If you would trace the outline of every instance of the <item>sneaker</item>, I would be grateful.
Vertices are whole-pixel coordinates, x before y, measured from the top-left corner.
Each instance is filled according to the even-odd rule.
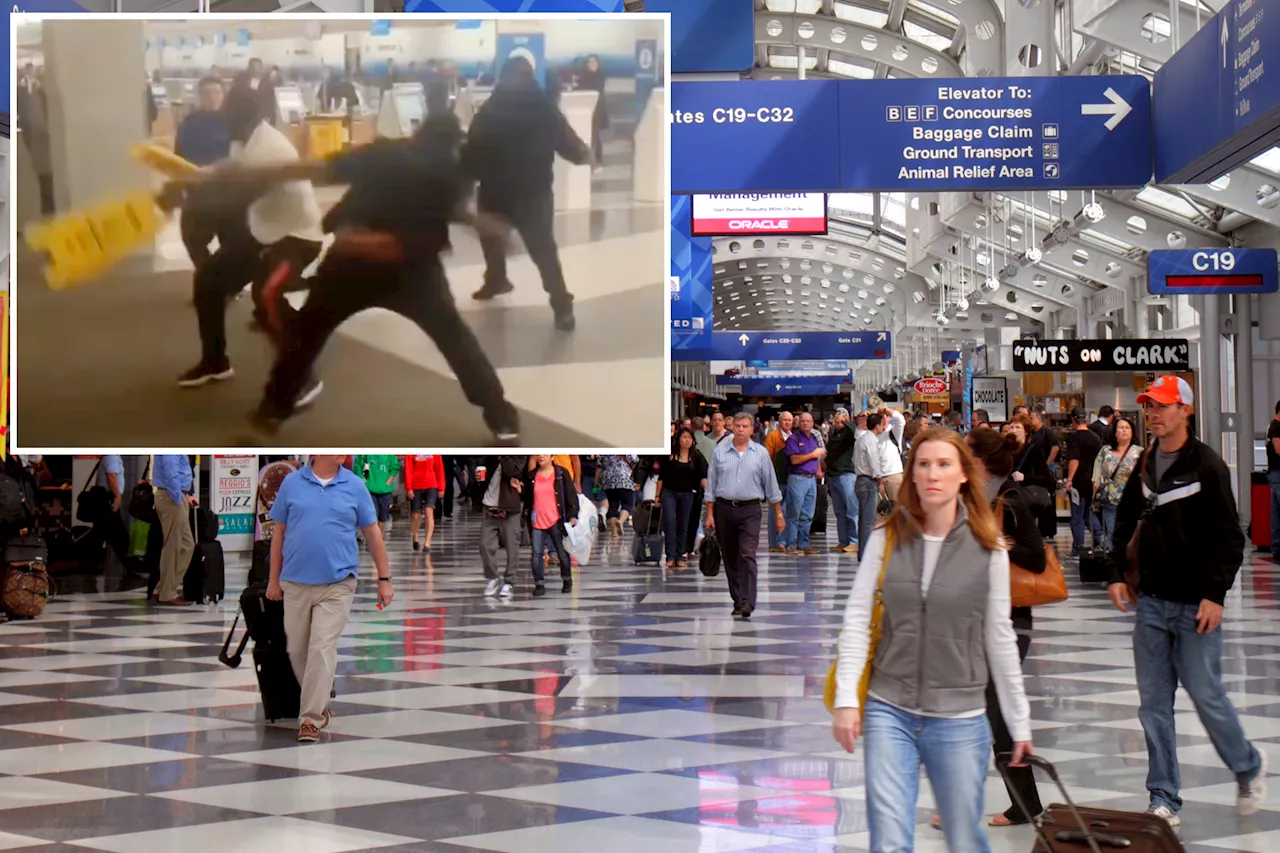
[[[501,586],[501,581],[498,579],[490,579],[487,583],[483,593],[485,597],[491,597],[497,594]]]
[[[415,552],[421,550],[421,543],[415,539],[412,544],[412,548]]]
[[[1250,816],[1258,812],[1267,799],[1267,783],[1268,761],[1267,754],[1261,750],[1258,750],[1260,758],[1260,769],[1258,774],[1251,782],[1240,782],[1237,801],[1237,813],[1241,816]]]
[[[536,584],[532,594],[535,597],[543,597],[546,593],[546,589],[544,584],[538,583],[540,584]]]
[[[323,381],[314,378],[307,383],[294,404],[295,411],[305,408],[315,401],[318,396],[323,392],[324,386]]]
[[[319,730],[315,724],[308,722],[303,722],[299,728],[298,739],[298,743],[316,743],[319,739]]]
[[[519,442],[519,420],[517,411],[511,404],[504,401],[500,409],[485,411],[483,417],[499,446],[517,446]]]
[[[571,307],[564,311],[557,311],[555,314],[554,325],[557,330],[567,332],[576,330],[576,319]]]
[[[235,372],[228,359],[224,356],[221,360],[209,361],[202,360],[199,364],[182,374],[178,380],[179,386],[186,388],[198,388],[210,383],[229,380],[235,376]]]
[[[494,282],[486,281],[479,290],[475,291],[472,295],[473,300],[480,301],[487,301],[499,296],[512,292],[514,288],[510,281]]]
[[[1180,825],[1181,821],[1177,813],[1173,811],[1170,807],[1162,803],[1152,803],[1144,813],[1164,819],[1170,827],[1176,827]]]
[[[509,599],[513,597],[514,591],[512,584],[502,584],[499,589],[498,596],[504,599]]]

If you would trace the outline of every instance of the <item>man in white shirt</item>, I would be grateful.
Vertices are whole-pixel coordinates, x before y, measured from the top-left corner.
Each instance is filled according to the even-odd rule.
[[[296,277],[319,256],[323,242],[322,214],[310,181],[294,181],[259,188],[256,196],[236,202],[247,204],[244,213],[231,212],[215,253],[195,270],[195,303],[202,348],[201,361],[178,379],[180,386],[192,388],[230,379],[236,375],[226,351],[226,309],[229,300],[247,284],[252,285],[258,322],[266,324],[271,311],[292,313],[282,297],[272,307],[262,304],[261,292],[268,279],[278,274]],[[277,165],[299,161],[299,156],[289,139],[262,116],[262,102],[243,77],[232,86],[224,106],[232,147],[231,162],[245,166]],[[310,378],[297,406],[308,405],[323,390],[320,381]]]
[[[882,450],[879,438],[889,423],[883,414],[876,412],[868,415],[866,420],[867,428],[857,436],[854,455],[854,465],[856,473],[855,490],[859,513],[859,527],[858,542],[864,544],[868,542],[877,518],[878,498],[881,488],[880,482],[882,475]],[[865,557],[865,550],[860,556]]]
[[[904,473],[902,454],[900,447],[905,426],[905,417],[899,411],[885,407],[879,411],[888,419],[884,429],[878,436],[881,452],[880,482],[881,488],[888,499],[896,503],[898,493],[903,481]]]

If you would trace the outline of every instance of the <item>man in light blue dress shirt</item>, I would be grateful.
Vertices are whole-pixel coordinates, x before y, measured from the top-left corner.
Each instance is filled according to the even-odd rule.
[[[188,606],[192,603],[182,597],[183,579],[193,556],[195,544],[189,512],[198,503],[192,494],[193,480],[191,461],[187,455],[155,455],[152,483],[154,489],[155,507],[163,533],[164,542],[160,564],[160,579],[155,593],[158,603],[165,606]]]
[[[735,616],[749,618],[756,605],[757,583],[756,553],[759,546],[762,502],[772,504],[776,530],[781,534],[786,524],[781,508],[782,497],[770,455],[763,446],[752,441],[754,421],[750,414],[740,413],[732,419],[733,440],[718,443],[710,460],[705,501],[707,505],[706,529],[716,530],[721,548]]]

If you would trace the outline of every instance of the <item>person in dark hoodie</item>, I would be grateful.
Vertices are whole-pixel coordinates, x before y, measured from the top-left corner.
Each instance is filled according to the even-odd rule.
[[[377,307],[394,311],[416,322],[440,349],[470,402],[482,408],[485,422],[500,445],[518,443],[518,414],[480,343],[460,315],[449,288],[440,254],[449,249],[449,225],[454,221],[470,223],[483,235],[496,233],[501,241],[506,227],[493,216],[472,216],[464,209],[470,183],[458,169],[458,151],[464,137],[457,119],[448,109],[447,90],[434,86],[428,96],[428,115],[412,139],[380,140],[327,158],[259,168],[230,168],[181,179],[198,183],[218,184],[233,193],[244,186],[261,190],[286,181],[308,181],[320,185],[347,185],[350,189],[324,219],[323,227],[337,236],[312,280],[307,301],[287,326],[272,321],[280,348],[261,402],[251,420],[259,430],[273,435],[292,414],[316,359],[336,328],[358,312]],[[276,304],[270,285],[265,296],[269,305]]]
[[[551,96],[537,85],[531,63],[518,56],[505,62],[492,96],[481,106],[472,122],[462,156],[463,171],[479,182],[478,210],[497,214],[509,221],[519,233],[548,293],[558,330],[574,330],[573,298],[566,287],[555,238],[555,209],[553,189],[553,168],[556,155],[580,166],[592,163],[591,149],[577,136]],[[472,297],[482,302],[514,290],[507,277],[506,242],[495,236],[481,237],[486,266],[484,284]]]
[[[499,596],[505,599],[512,596],[518,566],[520,519],[523,502],[524,456],[498,456],[486,458],[487,483],[481,500],[484,513],[481,520],[480,537],[480,553],[487,583],[484,592],[485,597]],[[499,576],[497,559],[499,548],[507,554],[505,572]]]

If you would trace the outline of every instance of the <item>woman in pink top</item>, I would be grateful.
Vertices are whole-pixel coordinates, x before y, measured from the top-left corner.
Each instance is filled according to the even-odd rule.
[[[564,593],[572,592],[572,564],[565,542],[565,527],[577,524],[578,500],[571,472],[555,464],[552,455],[540,455],[536,457],[537,467],[526,475],[526,487],[524,491],[527,511],[531,513],[532,543],[532,569],[535,582],[534,597],[545,596],[545,577],[542,557],[548,545],[553,546],[559,560]]]

